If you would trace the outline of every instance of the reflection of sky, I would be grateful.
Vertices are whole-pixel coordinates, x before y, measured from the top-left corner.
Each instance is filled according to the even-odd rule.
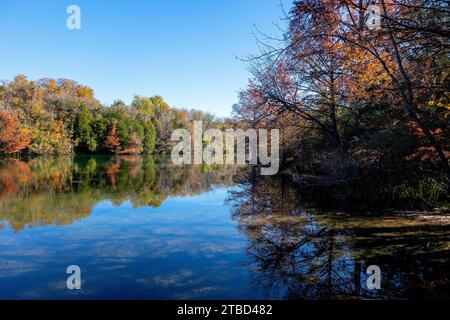
[[[128,202],[116,207],[107,201],[98,203],[90,216],[69,225],[26,228],[17,234],[7,226],[0,233],[0,298],[125,298],[139,299],[144,298],[252,298],[248,272],[242,265],[245,260],[246,239],[238,233],[235,223],[231,220],[229,209],[222,204],[227,195],[227,189],[217,189],[212,192],[197,196],[167,199],[160,208],[134,208]],[[68,291],[65,286],[67,265],[78,264],[82,271],[82,291]]]

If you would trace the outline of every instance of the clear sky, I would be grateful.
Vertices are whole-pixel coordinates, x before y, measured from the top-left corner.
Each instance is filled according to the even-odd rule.
[[[218,0],[74,0],[70,1],[44,0],[27,1],[15,0],[0,0],[0,38],[2,43],[0,53],[0,79],[11,79],[21,72],[32,80],[45,77],[73,79],[94,89],[98,99],[108,105],[116,99],[121,99],[129,103],[135,94],[147,96],[162,95],[169,104],[177,107],[202,109],[223,117],[228,115],[237,99],[235,93],[246,85],[249,74],[244,63],[234,57],[258,52],[254,37],[254,26],[268,34],[280,34],[276,24],[283,15],[280,2],[288,9],[292,0]],[[66,29],[67,7],[73,3],[81,8],[81,30],[70,30]]]

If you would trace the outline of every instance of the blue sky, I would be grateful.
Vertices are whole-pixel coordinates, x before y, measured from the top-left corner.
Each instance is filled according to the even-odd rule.
[[[212,112],[219,116],[228,115],[237,99],[236,94],[239,89],[245,87],[249,75],[245,63],[235,59],[258,51],[254,38],[254,26],[268,34],[280,34],[275,24],[283,16],[279,0],[113,0],[80,0],[64,1],[38,0],[32,1],[0,0],[0,36],[2,43],[0,54],[0,79],[11,79],[20,72],[33,80],[45,77],[73,79],[94,89],[98,99],[107,105],[119,98],[129,103],[135,94],[148,96],[159,94],[171,105],[186,108],[195,108]],[[81,30],[67,30],[66,25],[66,7],[76,3],[81,9]],[[291,0],[281,0],[285,8],[289,8]]]

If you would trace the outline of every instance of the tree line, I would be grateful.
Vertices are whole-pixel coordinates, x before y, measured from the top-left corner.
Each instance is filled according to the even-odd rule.
[[[0,82],[0,154],[16,154],[57,155],[77,153],[88,154],[100,153],[123,154],[165,154],[170,152],[171,143],[170,138],[173,130],[179,128],[189,128],[193,120],[202,120],[207,127],[221,122],[211,114],[196,110],[187,110],[170,107],[161,96],[146,97],[136,96],[129,106],[119,99],[110,106],[103,105],[95,98],[93,89],[68,79],[42,79],[30,82],[24,75],[18,75],[14,80]]]

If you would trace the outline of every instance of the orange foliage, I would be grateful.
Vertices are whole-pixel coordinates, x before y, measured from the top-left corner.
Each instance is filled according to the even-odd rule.
[[[344,80],[350,93],[349,95],[350,99],[360,99],[377,100],[381,99],[386,90],[385,91],[386,86],[390,84],[391,80],[378,60],[374,58],[361,48],[348,46],[341,43],[338,47],[343,56],[343,66],[348,71],[343,80]],[[392,68],[392,62],[386,53],[379,53],[385,60],[386,65]]]
[[[106,173],[112,187],[115,187],[117,182],[117,175],[120,170],[120,161],[116,161],[116,162],[106,167]]]
[[[0,154],[9,154],[18,152],[28,147],[31,141],[32,137],[31,131],[23,128],[19,128],[19,120],[16,116],[12,115],[5,110],[0,110]]]
[[[115,124],[114,123],[111,129],[111,130],[106,139],[105,144],[106,149],[114,153],[119,153],[120,151],[120,140],[117,134],[117,128]]]
[[[418,159],[422,160],[431,159],[438,161],[439,159],[436,148],[432,146],[421,146],[416,149],[416,152],[407,157],[407,160],[411,160]],[[448,143],[448,138],[445,133],[441,128],[437,128],[432,131],[433,136],[442,144],[444,149],[443,151],[445,156],[448,158],[450,157],[450,151],[445,150],[449,146],[445,144]],[[407,125],[415,136],[420,140],[425,138],[426,136],[423,130],[414,122],[410,121]]]
[[[28,165],[24,162],[20,161],[16,159],[6,159],[0,171],[0,199],[17,194],[19,191],[21,185],[25,185],[29,183],[33,180],[33,173]]]

